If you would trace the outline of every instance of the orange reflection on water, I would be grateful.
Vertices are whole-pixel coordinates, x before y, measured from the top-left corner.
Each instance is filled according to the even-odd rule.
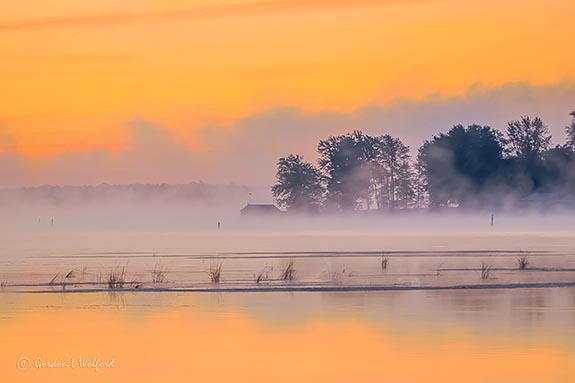
[[[253,318],[234,309],[216,312],[195,307],[140,313],[102,307],[90,309],[48,308],[24,311],[0,322],[0,362],[3,382],[156,382],[160,381],[213,382],[397,382],[401,381],[484,382],[528,382],[575,381],[575,369],[572,362],[575,353],[570,348],[535,339],[527,346],[512,337],[491,337],[484,339],[459,328],[437,331],[422,325],[397,332],[392,326],[378,325],[354,318],[318,319],[294,323],[290,322],[274,323]],[[111,364],[98,370],[79,366],[80,358]],[[28,358],[30,365],[17,367],[23,357]],[[59,367],[49,367],[54,361]]]

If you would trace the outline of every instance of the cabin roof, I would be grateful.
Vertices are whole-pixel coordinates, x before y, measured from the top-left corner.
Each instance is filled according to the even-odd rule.
[[[242,210],[241,208],[241,212],[245,212],[250,211],[254,212],[271,213],[280,212],[282,211],[275,206],[276,205],[270,204],[254,204],[248,203]]]

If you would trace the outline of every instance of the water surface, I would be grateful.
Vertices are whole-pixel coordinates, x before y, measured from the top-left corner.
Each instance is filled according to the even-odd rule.
[[[1,294],[0,335],[2,342],[0,354],[3,375],[9,382],[124,381],[181,381],[318,382],[445,381],[566,382],[575,380],[575,288],[554,289],[550,288],[477,291],[434,291],[306,293],[114,293],[37,295],[31,294]],[[114,365],[97,370],[77,367],[80,358],[100,360]],[[31,364],[25,371],[18,370],[17,362],[25,357]],[[69,364],[63,367],[42,367],[42,363]]]

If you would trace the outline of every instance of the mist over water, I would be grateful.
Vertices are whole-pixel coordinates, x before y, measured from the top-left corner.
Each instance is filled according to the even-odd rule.
[[[437,210],[409,209],[396,212],[359,212],[339,214],[256,216],[242,219],[240,211],[254,195],[233,195],[210,194],[211,200],[142,197],[134,194],[127,198],[85,201],[49,200],[4,204],[0,221],[0,279],[4,284],[0,293],[0,335],[7,343],[0,356],[11,363],[23,356],[65,359],[80,353],[116,360],[117,369],[98,373],[109,377],[130,376],[145,362],[147,376],[162,380],[170,370],[175,381],[182,376],[210,376],[213,361],[235,361],[218,377],[227,380],[251,376],[252,366],[262,364],[267,378],[279,381],[329,380],[347,382],[365,373],[365,381],[380,381],[381,376],[391,376],[398,381],[423,381],[428,373],[411,372],[414,364],[425,359],[432,368],[444,367],[457,382],[472,374],[471,382],[498,379],[513,381],[569,380],[575,374],[569,363],[573,356],[575,249],[574,212]],[[125,285],[119,289],[108,288],[109,273],[120,268],[126,268]],[[216,284],[210,281],[209,271],[220,264],[223,278]],[[291,261],[295,271],[294,280],[281,280],[281,273]],[[159,268],[165,271],[165,281],[154,284],[151,273]],[[519,270],[516,260],[523,255],[530,259],[527,270]],[[64,372],[54,375],[60,381],[81,376]],[[482,264],[491,266],[491,275],[482,279]],[[47,371],[37,370],[28,375],[44,379]],[[313,373],[301,368],[306,362],[314,366]],[[266,275],[260,283],[255,281],[259,272]],[[276,367],[279,359],[289,372]],[[7,375],[15,378],[20,372],[15,369]],[[194,361],[193,370],[188,369],[190,356]],[[344,367],[333,370],[333,362]]]
[[[306,289],[434,289],[438,288],[530,286],[538,284],[558,286],[571,283],[575,265],[575,222],[572,212],[555,213],[463,211],[459,209],[431,210],[407,210],[385,213],[359,212],[344,214],[294,215],[282,212],[275,215],[242,217],[239,210],[246,205],[239,199],[224,202],[198,203],[142,200],[105,202],[20,205],[5,208],[0,220],[3,239],[0,248],[0,279],[7,280],[15,291],[58,291],[59,286],[69,291],[106,289],[106,277],[117,268],[125,268],[131,284],[124,287],[156,290],[273,289],[301,290]],[[160,284],[152,283],[152,271],[158,267],[168,269],[167,282]],[[222,265],[222,282],[210,283],[209,272],[214,265]],[[282,280],[282,270],[293,260],[295,269],[293,280]],[[517,259],[524,254],[529,258],[529,270],[518,270]],[[484,264],[494,269],[492,275],[482,280],[480,276]],[[266,276],[263,283],[255,282],[257,275]],[[73,278],[64,277],[72,271]]]
[[[83,203],[33,204],[20,203],[1,207],[0,227],[7,232],[34,232],[53,233],[85,231],[112,232],[148,230],[160,232],[203,232],[226,233],[237,231],[262,232],[287,231],[291,232],[340,231],[359,234],[373,232],[384,234],[399,233],[410,233],[415,236],[427,233],[445,234],[470,231],[492,234],[521,231],[540,232],[565,232],[575,230],[575,209],[566,208],[543,211],[537,209],[512,211],[448,209],[437,210],[411,209],[392,212],[367,211],[344,213],[306,214],[291,214],[285,213],[272,216],[258,215],[242,218],[239,211],[248,204],[242,197],[221,202],[206,203],[202,202],[143,200]]]

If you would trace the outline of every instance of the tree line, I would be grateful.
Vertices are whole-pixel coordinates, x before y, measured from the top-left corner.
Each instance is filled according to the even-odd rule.
[[[508,123],[505,133],[491,127],[473,124],[468,126],[456,125],[446,133],[441,133],[424,142],[418,150],[416,158],[412,158],[409,148],[399,138],[388,135],[374,136],[365,134],[358,130],[343,135],[331,136],[319,142],[317,148],[319,158],[316,166],[299,155],[291,154],[278,160],[278,168],[272,193],[278,205],[292,212],[348,211],[370,209],[386,210],[431,207],[499,208],[510,205],[519,206],[532,195],[552,195],[556,198],[575,197],[575,111],[572,111],[572,122],[565,128],[566,144],[552,146],[552,137],[542,119],[525,116]]]

